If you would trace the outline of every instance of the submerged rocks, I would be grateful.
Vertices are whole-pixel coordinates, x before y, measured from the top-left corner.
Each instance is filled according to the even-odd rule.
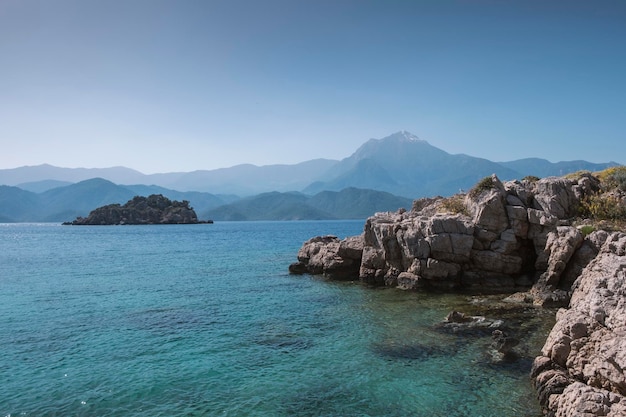
[[[464,313],[456,311],[452,311],[439,326],[442,329],[454,332],[463,332],[479,330],[487,330],[490,332],[501,328],[503,324],[502,319],[489,319],[484,316],[476,316],[468,315]]]

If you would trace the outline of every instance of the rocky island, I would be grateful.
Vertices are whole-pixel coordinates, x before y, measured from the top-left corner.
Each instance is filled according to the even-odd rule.
[[[626,235],[623,231],[626,217],[626,168],[617,166],[596,174],[581,172],[566,177],[532,178],[502,183],[495,175],[485,178],[466,194],[417,200],[410,211],[401,210],[395,213],[378,213],[366,220],[363,234],[341,240],[334,236],[315,237],[304,243],[298,254],[298,261],[288,267],[291,273],[323,274],[330,279],[359,280],[368,284],[414,290],[459,291],[502,294],[508,302],[540,307],[558,307],[557,320],[531,370],[531,377],[545,415],[554,416],[626,416]],[[494,341],[503,335],[493,333]]]
[[[64,225],[136,225],[159,224],[189,224],[212,223],[212,221],[199,221],[195,212],[189,205],[188,201],[173,201],[160,194],[154,194],[147,197],[137,196],[127,202],[123,205],[117,204],[112,204],[101,207],[94,210],[86,217],[79,217],[75,220],[71,222],[65,222]]]

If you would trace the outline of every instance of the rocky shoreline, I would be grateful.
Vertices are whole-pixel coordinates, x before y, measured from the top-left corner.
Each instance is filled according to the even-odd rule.
[[[578,226],[574,223],[585,204],[606,190],[599,178],[587,172],[572,178],[553,177],[542,179],[533,178],[502,183],[495,175],[482,180],[468,193],[451,197],[416,200],[410,211],[401,210],[396,213],[378,213],[366,220],[363,234],[341,240],[334,236],[315,237],[304,243],[298,254],[298,261],[289,267],[291,273],[323,274],[330,279],[359,280],[367,284],[394,287],[408,290],[461,291],[477,294],[509,294],[505,301],[541,307],[560,307],[557,320],[539,356],[535,359],[531,375],[544,413],[551,416],[625,416],[626,409],[626,234]],[[511,343],[507,336],[493,333],[494,343],[506,351]],[[624,196],[618,192],[610,197],[624,205]]]

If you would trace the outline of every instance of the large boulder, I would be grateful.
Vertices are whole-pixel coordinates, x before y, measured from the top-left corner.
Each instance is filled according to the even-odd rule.
[[[343,280],[357,277],[363,250],[363,240],[361,236],[350,237],[342,241],[337,236],[327,235],[328,236],[315,237],[310,239],[304,243],[298,254],[298,262],[294,263],[289,266],[290,273],[295,274],[301,274],[305,273],[316,274],[320,274],[332,279]]]

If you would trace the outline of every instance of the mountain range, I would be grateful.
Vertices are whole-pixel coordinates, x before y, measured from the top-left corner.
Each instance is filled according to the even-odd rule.
[[[153,194],[160,194],[172,200],[188,200],[201,220],[300,220],[363,219],[377,211],[393,211],[411,206],[413,200],[379,191],[348,188],[339,192],[325,191],[312,196],[297,192],[283,193],[278,192],[264,193],[255,196],[240,198],[230,195],[216,195],[200,192],[182,192],[156,186],[134,185],[118,185],[101,178],[94,178],[73,184],[58,187],[39,193],[28,191],[18,187],[4,185],[0,186],[0,223],[21,222],[69,222],[79,217],[86,217],[93,209],[110,204],[122,204],[138,195],[145,196]]]
[[[150,184],[178,191],[193,191],[235,195],[243,197],[274,191],[283,192],[298,191],[312,195],[321,191],[339,191],[348,187],[378,190],[410,198],[437,195],[449,195],[470,187],[483,177],[496,173],[501,179],[506,180],[532,175],[540,177],[560,175],[579,170],[597,171],[620,164],[615,162],[595,163],[580,160],[553,163],[543,159],[533,158],[504,162],[496,162],[463,154],[450,154],[405,131],[401,131],[382,139],[371,139],[358,148],[352,155],[342,160],[315,159],[292,165],[274,165],[258,166],[246,164],[226,168],[146,175],[126,167],[119,167],[91,169],[83,168],[60,168],[49,165],[29,166],[0,170],[0,184],[16,186],[29,191],[42,192],[55,187],[98,177],[120,185],[137,184]]]
[[[83,216],[100,205],[124,202],[136,195],[162,194],[171,199],[190,201],[200,218],[235,219],[364,218],[376,211],[385,211],[410,206],[411,199],[437,195],[447,196],[468,189],[481,179],[494,173],[504,180],[533,176],[542,177],[564,174],[580,170],[599,171],[618,164],[614,162],[594,163],[580,160],[553,163],[544,159],[533,158],[504,162],[496,162],[463,154],[450,154],[403,130],[382,139],[370,139],[344,160],[315,159],[292,165],[274,165],[258,166],[247,164],[212,170],[153,174],[147,175],[127,167],[97,168],[61,168],[45,164],[0,170],[0,213],[0,221],[68,221],[79,215]]]

